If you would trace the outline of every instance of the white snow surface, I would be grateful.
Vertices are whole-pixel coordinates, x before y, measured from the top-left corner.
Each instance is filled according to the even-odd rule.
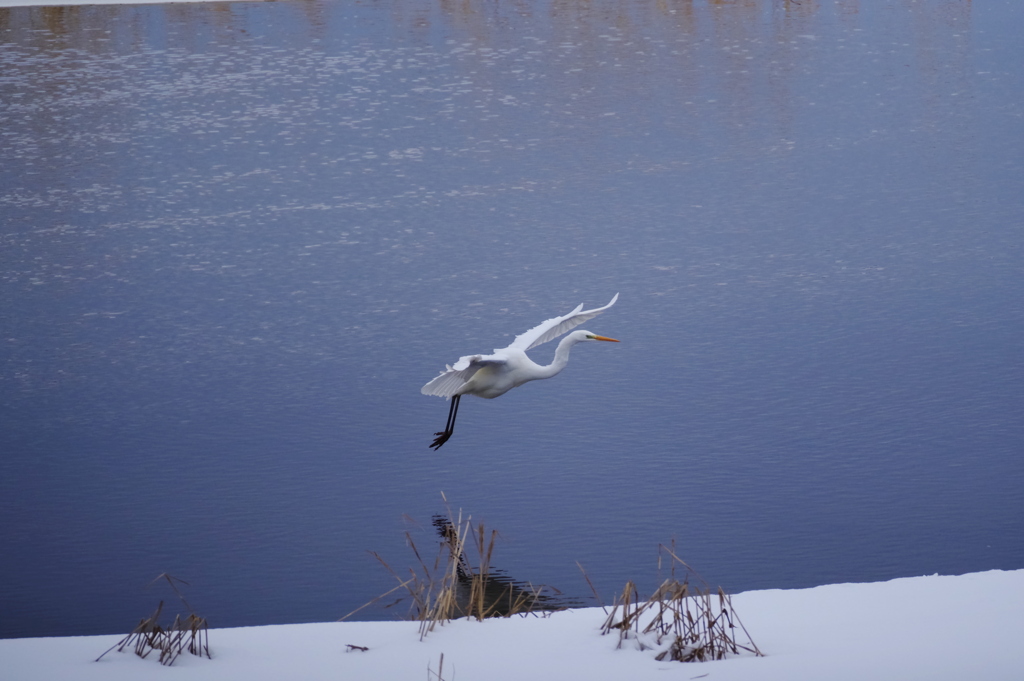
[[[211,660],[183,654],[172,667],[162,667],[153,656],[142,660],[130,652],[110,652],[99,663],[93,660],[120,639],[121,635],[0,640],[0,677],[6,681],[61,680],[94,681],[187,679],[191,681],[244,681],[281,679],[369,681],[429,678],[444,654],[443,678],[447,681],[522,681],[526,679],[646,680],[773,681],[819,680],[994,681],[1024,680],[1024,570],[898,579],[881,583],[831,585],[799,590],[765,590],[734,595],[733,607],[765,657],[746,656],[705,663],[657,662],[651,650],[617,649],[618,636],[599,634],[605,615],[600,607],[553,613],[549,616],[450,622],[421,640],[415,622],[353,622],[283,625],[210,630]],[[347,652],[347,644],[368,647],[367,652]]]

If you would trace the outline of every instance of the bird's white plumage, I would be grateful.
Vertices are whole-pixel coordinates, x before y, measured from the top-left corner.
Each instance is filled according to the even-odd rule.
[[[581,304],[571,312],[566,315],[549,319],[519,335],[515,339],[507,348],[511,349],[519,349],[525,352],[537,346],[550,341],[566,333],[582,323],[591,319],[614,305],[618,297],[617,292],[608,304],[600,308],[584,311]]]
[[[603,307],[584,311],[582,304],[566,315],[549,319],[516,337],[508,347],[496,350],[490,355],[479,354],[463,356],[453,365],[449,366],[420,390],[422,394],[449,398],[461,394],[473,394],[483,397],[495,397],[524,382],[548,376],[540,374],[548,367],[541,367],[533,363],[525,354],[527,350],[552,340],[570,331],[577,326],[601,313],[614,305],[618,297],[617,292],[610,302]],[[466,386],[483,367],[493,367],[498,369],[484,381],[478,377],[477,385]],[[550,365],[552,375],[561,369]]]
[[[454,365],[447,365],[446,370],[429,382],[421,389],[421,393],[427,395],[434,395],[444,397],[453,397],[466,384],[479,369],[487,365],[504,364],[507,359],[493,355],[487,356],[478,354],[461,357]]]

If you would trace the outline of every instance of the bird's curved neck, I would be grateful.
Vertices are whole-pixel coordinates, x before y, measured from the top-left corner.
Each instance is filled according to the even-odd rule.
[[[559,343],[556,349],[554,360],[551,364],[539,367],[542,374],[541,378],[548,378],[557,374],[563,370],[569,361],[569,356],[571,348],[580,340],[571,336],[565,336]]]

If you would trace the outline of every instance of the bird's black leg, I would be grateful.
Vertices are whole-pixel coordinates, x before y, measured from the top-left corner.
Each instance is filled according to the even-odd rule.
[[[437,436],[430,446],[435,451],[447,441],[453,433],[454,427],[461,395],[456,395],[452,397],[452,403],[450,407],[447,423],[444,431],[436,432],[435,435]]]
[[[450,423],[447,428],[447,432],[451,433],[454,431],[454,427],[461,398],[461,395],[457,395],[453,397],[454,403],[454,410],[450,410],[450,417],[451,415]]]
[[[448,418],[444,432],[452,432],[456,415],[457,413],[460,396],[457,395],[452,397]]]

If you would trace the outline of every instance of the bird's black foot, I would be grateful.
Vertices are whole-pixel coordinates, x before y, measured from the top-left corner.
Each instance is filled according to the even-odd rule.
[[[453,433],[450,431],[444,431],[440,432],[435,432],[436,437],[429,447],[435,450],[435,451],[443,445],[451,437]]]
[[[452,398],[445,430],[440,432],[435,432],[436,437],[429,447],[436,451],[439,448],[452,436],[453,432],[459,404],[461,399],[461,395],[456,395]]]

